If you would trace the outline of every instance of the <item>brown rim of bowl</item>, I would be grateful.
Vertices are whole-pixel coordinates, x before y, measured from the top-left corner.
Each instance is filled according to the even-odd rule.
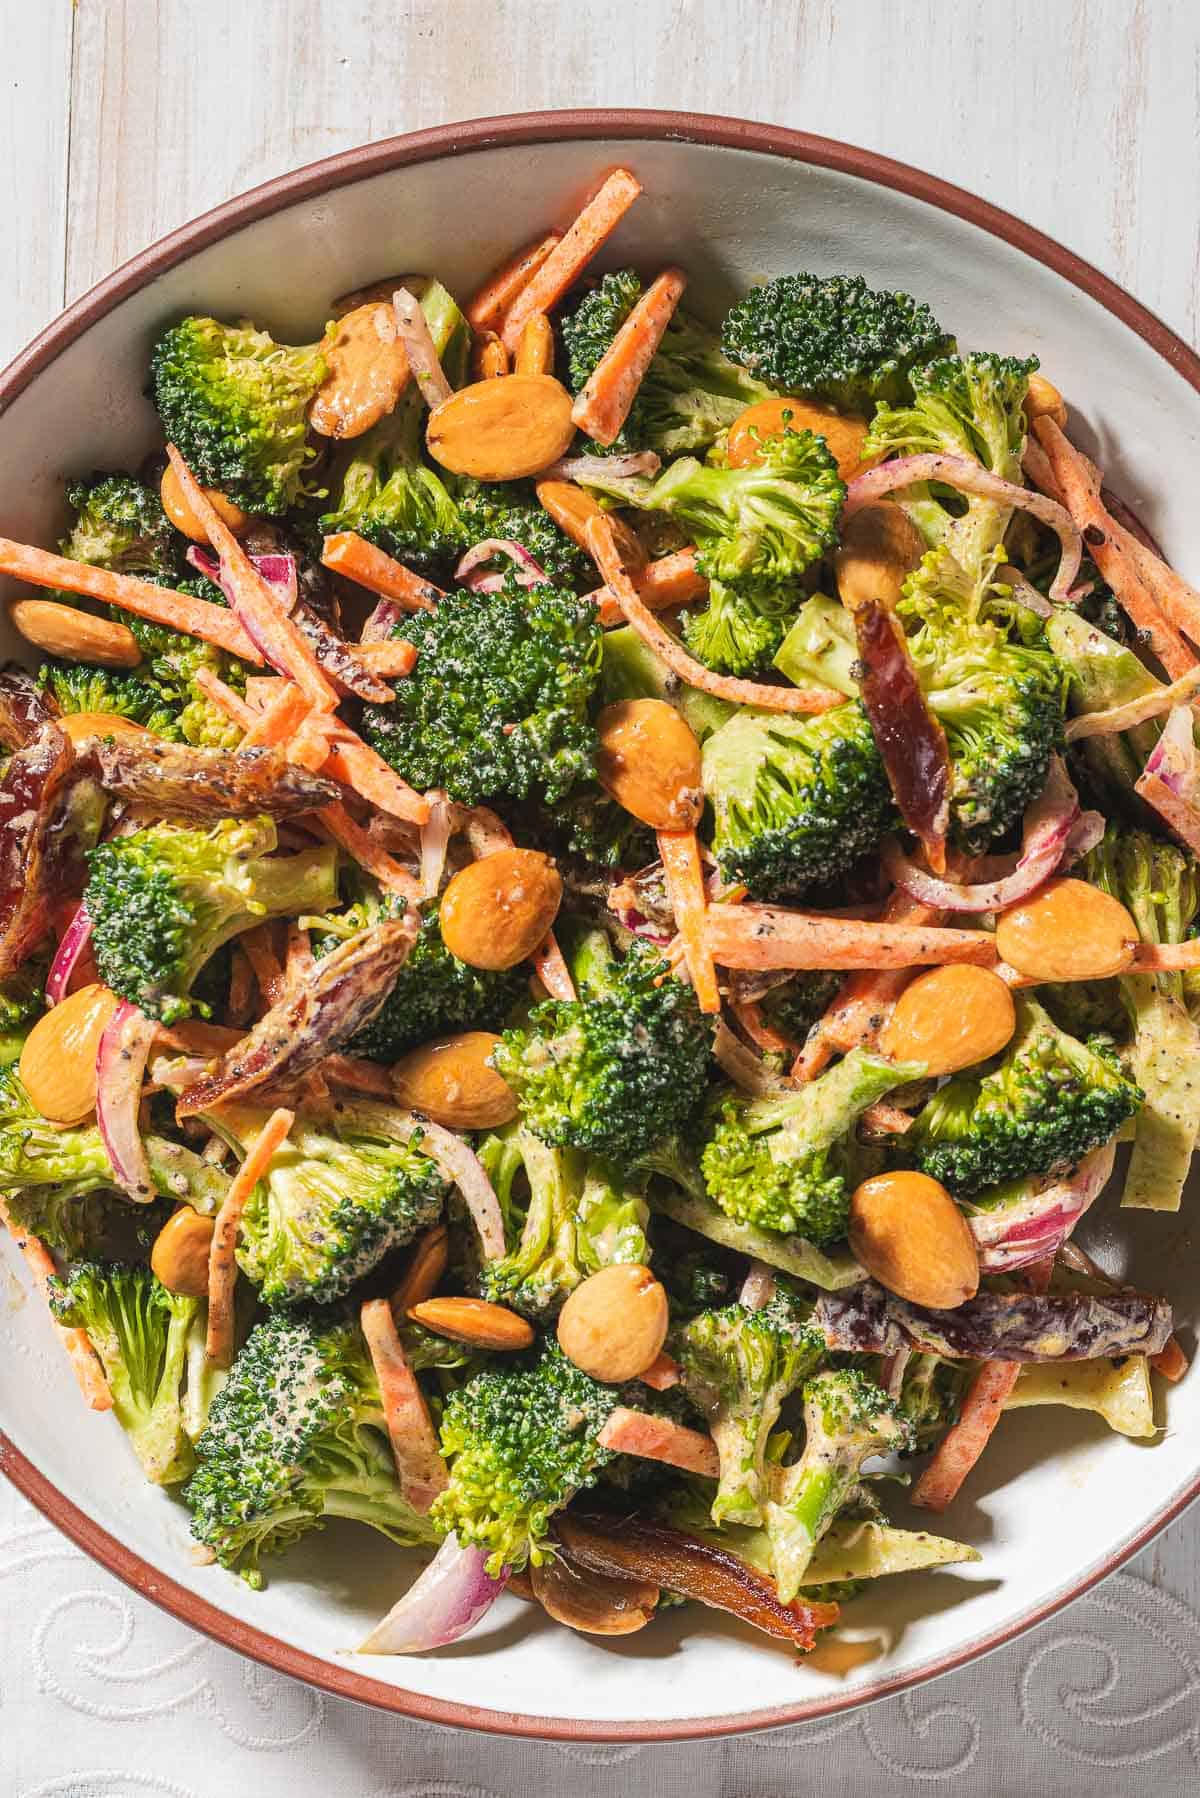
[[[261,217],[306,198],[391,169],[488,149],[571,139],[670,139],[757,152],[822,167],[904,193],[1000,238],[1083,290],[1147,342],[1186,381],[1200,393],[1200,357],[1168,327],[1100,271],[1025,222],[966,191],[895,160],[827,138],[733,118],[640,109],[585,109],[537,112],[457,123],[400,136],[333,156],[263,184],[199,217],[134,257],[72,304],[0,373],[0,413],[73,340],[131,293],[197,251]],[[152,1567],[71,1503],[0,1433],[0,1469],[38,1510],[86,1553],[142,1595],[212,1639],[277,1671],[344,1698],[433,1723],[534,1739],[623,1743],[689,1740],[782,1726],[839,1714],[946,1674],[1002,1646],[1055,1613],[1121,1566],[1200,1496],[1200,1472],[1144,1525],[1080,1578],[1009,1623],[907,1673],[835,1695],[757,1711],[668,1722],[574,1720],[494,1711],[411,1692],[302,1651],[225,1613]]]

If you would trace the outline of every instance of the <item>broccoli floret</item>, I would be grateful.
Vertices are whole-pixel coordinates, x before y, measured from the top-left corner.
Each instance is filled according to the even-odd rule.
[[[537,500],[533,483],[521,481],[490,485],[464,480],[459,483],[456,493],[459,515],[468,546],[488,540],[513,541],[522,547],[541,567],[549,584],[557,589],[578,592],[591,590],[596,584],[595,570],[586,554],[562,531]],[[500,573],[521,573],[520,565],[500,551],[492,560]]]
[[[299,1117],[248,1200],[243,1216],[238,1248],[239,1264],[267,1304],[330,1303],[342,1297],[393,1249],[405,1244],[440,1216],[446,1185],[434,1164],[419,1150],[419,1136],[408,1144],[373,1132],[350,1112],[320,1124]],[[217,1130],[244,1151],[253,1147],[269,1114],[241,1107],[225,1108],[212,1120]]]
[[[857,700],[806,718],[742,709],[705,741],[702,754],[703,782],[714,816],[713,846],[725,880],[743,882],[756,898],[771,899],[802,896],[808,889],[833,882],[865,854],[875,850],[895,818],[894,806],[887,775],[863,707]]]
[[[708,601],[704,609],[684,614],[682,635],[687,648],[704,666],[733,675],[753,675],[770,663],[781,646],[795,613],[798,595],[790,585],[755,584],[732,588],[716,578],[710,580]]]
[[[0,983],[0,1069],[18,1061],[27,1032],[46,1009],[44,987],[47,971],[47,961],[41,955],[24,962],[20,968]]]
[[[588,483],[619,503],[666,514],[689,526],[695,535],[698,568],[707,576],[743,591],[770,593],[802,572],[838,539],[838,518],[846,491],[824,439],[809,432],[788,429],[763,441],[758,460],[746,466],[732,467],[683,456],[665,467],[654,480],[637,476],[611,479],[589,474]]]
[[[898,1404],[912,1431],[911,1447],[915,1451],[920,1452],[932,1447],[956,1419],[967,1374],[964,1363],[946,1360],[933,1353],[917,1352],[910,1357],[905,1367]]]
[[[584,782],[553,807],[528,807],[519,814],[515,830],[521,842],[541,847],[553,855],[579,858],[596,868],[634,870],[645,867],[658,858],[654,832],[641,823],[597,785]]]
[[[62,554],[72,560],[125,574],[145,576],[172,584],[179,569],[182,540],[169,522],[156,491],[135,478],[124,474],[93,474],[88,481],[72,482],[67,489],[67,500],[77,515],[69,533],[60,546]]]
[[[481,970],[459,960],[445,947],[440,930],[438,901],[428,901],[418,907],[422,919],[414,944],[380,1013],[348,1044],[348,1052],[390,1065],[408,1048],[462,1028],[497,1030],[504,1024],[518,999],[527,991],[526,975],[521,967],[504,971]],[[340,942],[369,925],[404,913],[407,902],[372,890],[345,911],[310,921],[317,955],[328,953]]]
[[[778,278],[744,296],[726,316],[721,341],[726,356],[783,391],[819,395],[847,412],[868,412],[879,402],[901,403],[909,395],[911,370],[953,348],[953,339],[941,329],[928,307],[905,294],[870,290],[862,276],[819,276],[804,273]]]
[[[278,835],[270,818],[222,822],[207,830],[161,824],[105,843],[90,852],[85,902],[93,924],[93,946],[102,979],[117,993],[167,1024],[204,1007],[190,997],[191,986],[209,958],[229,939],[268,917],[321,911],[336,900],[336,852],[330,847],[272,859]]]
[[[187,1478],[193,1467],[192,1449],[183,1421],[183,1392],[186,1378],[188,1336],[203,1301],[170,1292],[144,1265],[81,1263],[64,1279],[52,1282],[52,1307],[59,1321],[68,1327],[84,1329],[103,1366],[113,1400],[113,1409],[148,1479],[158,1485],[173,1485]]]
[[[1081,714],[1103,711],[1161,691],[1162,684],[1132,650],[1067,607],[1057,607],[1046,625],[1046,636],[1067,675],[1070,711]],[[1162,718],[1155,718],[1121,732],[1107,732],[1084,739],[1072,753],[1082,757],[1082,768],[1105,804],[1146,816],[1142,802],[1133,790],[1161,734]]]
[[[788,1603],[795,1597],[815,1547],[856,1486],[863,1463],[871,1457],[911,1447],[912,1428],[898,1405],[860,1371],[845,1369],[818,1373],[804,1388],[805,1442],[798,1461],[772,1470],[771,1496],[766,1508],[766,1527],[771,1546],[772,1569],[781,1602]]]
[[[506,1031],[493,1055],[493,1064],[515,1092],[524,1124],[546,1143],[588,1150],[626,1167],[660,1139],[668,1136],[693,1112],[706,1084],[710,1049],[709,1031],[690,986],[667,975],[666,963],[639,941],[618,964],[602,930],[586,933],[573,958],[577,1001],[548,1001],[533,1008],[526,1027]]]
[[[254,1328],[211,1407],[207,1426],[195,1445],[197,1469],[183,1492],[195,1538],[213,1549],[220,1565],[239,1569],[252,1587],[263,1584],[260,1557],[279,1552],[333,1515],[371,1525],[402,1546],[436,1543],[438,1531],[406,1502],[398,1485],[377,1381],[365,1343],[357,1327],[336,1313],[275,1312]]]
[[[666,457],[707,447],[749,406],[773,395],[772,391],[723,354],[715,334],[685,314],[676,313],[644,377],[624,427],[610,446],[590,445],[597,453],[614,454],[647,447]],[[580,392],[642,294],[642,281],[632,269],[608,274],[561,321],[561,333],[568,360],[568,380],[573,392]]]
[[[613,1454],[599,1446],[597,1437],[620,1398],[620,1387],[599,1384],[567,1360],[555,1341],[547,1340],[526,1355],[485,1370],[448,1396],[441,1421],[441,1451],[451,1459],[449,1487],[435,1502],[430,1516],[442,1531],[455,1533],[460,1544],[486,1550],[488,1571],[496,1577],[504,1566],[521,1570],[529,1560],[538,1565],[548,1557],[544,1542],[551,1517],[578,1491],[590,1487]]]
[[[706,1416],[720,1459],[720,1476],[711,1514],[714,1524],[762,1525],[769,1478],[767,1449],[784,1401],[826,1358],[824,1335],[806,1321],[806,1309],[781,1288],[763,1309],[754,1311],[738,1303],[695,1316],[673,1339],[673,1350],[681,1364],[686,1392]]]
[[[750,1099],[740,1093],[717,1096],[712,1103],[713,1126],[700,1163],[709,1196],[728,1217],[768,1230],[799,1235],[819,1246],[844,1235],[850,1196],[860,1176],[860,1158],[853,1128],[862,1111],[890,1091],[923,1074],[922,1065],[897,1063],[857,1048],[811,1083],[785,1095]]]
[[[600,673],[601,634],[594,606],[585,599],[547,587],[490,594],[482,606],[478,595],[465,590],[448,593],[434,611],[403,620],[393,634],[410,642],[419,653],[416,668],[398,687],[394,703],[364,708],[363,729],[371,744],[397,772],[421,791],[439,786],[465,805],[502,797],[554,802],[595,772],[596,734],[586,710]]]
[[[283,346],[247,321],[230,325],[209,317],[192,316],[167,329],[156,343],[151,362],[155,401],[168,441],[174,443],[198,480],[223,492],[249,513],[282,514],[296,501],[305,465],[314,455],[307,442],[307,409],[328,370],[319,345]]]
[[[1042,1007],[1025,993],[1016,995],[1017,1031],[997,1065],[984,1074],[975,1069],[956,1075],[928,1099],[903,1140],[904,1156],[959,1196],[968,1196],[994,1184],[1072,1166],[1089,1150],[1109,1141],[1142,1104],[1143,1094],[1103,1043],[1084,1044],[1057,1028]]]
[[[52,697],[62,715],[89,714],[106,714],[130,719],[157,735],[177,741],[180,734],[175,707],[166,702],[158,686],[135,671],[96,668],[78,663],[66,664],[43,664],[38,673],[37,684]]]

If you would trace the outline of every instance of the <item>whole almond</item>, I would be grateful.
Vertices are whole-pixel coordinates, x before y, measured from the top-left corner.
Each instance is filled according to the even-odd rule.
[[[178,530],[197,543],[208,546],[207,530],[196,515],[184,494],[174,467],[169,462],[161,475],[160,496],[164,511]],[[217,513],[235,535],[245,534],[252,522],[251,516],[217,489],[203,488],[202,492]]]
[[[648,1268],[637,1264],[613,1264],[587,1277],[568,1297],[557,1322],[557,1337],[565,1356],[595,1379],[616,1384],[636,1377],[653,1364],[662,1349],[669,1321],[666,1291]]]
[[[70,606],[53,601],[22,599],[12,602],[9,615],[22,636],[51,655],[65,659],[103,666],[131,668],[141,663],[142,653],[132,632],[126,626],[96,617]]]
[[[402,1057],[391,1069],[392,1086],[400,1105],[425,1114],[436,1123],[456,1130],[493,1129],[510,1122],[517,1112],[516,1099],[508,1085],[487,1061],[501,1039],[488,1031],[471,1031],[422,1045]]]
[[[36,1110],[53,1122],[65,1125],[81,1123],[96,1107],[96,1059],[99,1042],[118,1005],[117,996],[102,984],[91,984],[67,996],[39,1019],[24,1042],[19,1063],[19,1078]]]
[[[662,831],[684,831],[695,827],[703,807],[703,794],[700,745],[688,724],[674,707],[662,700],[647,698],[619,701],[603,708],[597,720],[598,740],[597,779],[618,804],[644,824]]]
[[[110,737],[148,737],[152,734],[133,720],[117,714],[93,713],[66,714],[57,721],[59,727],[73,744],[77,745],[88,740]]]
[[[391,1298],[393,1309],[398,1316],[406,1313],[413,1307],[429,1299],[445,1272],[448,1261],[448,1232],[444,1223],[438,1223],[425,1232],[417,1241],[408,1264]]]
[[[442,896],[439,912],[440,929],[447,950],[469,965],[495,971],[511,968],[534,953],[554,923],[562,896],[562,880],[550,858],[538,851],[512,847],[487,855],[463,867],[450,881]]]
[[[905,512],[895,503],[880,501],[865,505],[847,521],[840,546],[833,557],[839,595],[847,610],[875,601],[890,609],[899,602],[903,582],[920,561],[927,546]]]
[[[606,516],[612,528],[622,563],[628,569],[636,569],[646,562],[646,551],[636,534],[615,513],[605,513],[591,493],[573,482],[547,479],[537,483],[536,492],[538,500],[561,530],[581,549],[588,551],[587,526],[592,518]]]
[[[534,1330],[527,1320],[504,1307],[477,1298],[452,1296],[428,1299],[408,1308],[407,1316],[435,1333],[469,1346],[496,1351],[513,1351],[528,1347],[534,1339]]]
[[[376,301],[359,306],[336,321],[321,346],[328,371],[310,406],[309,423],[318,434],[343,440],[359,437],[394,408],[409,376],[408,359],[397,334],[393,306]]]
[[[949,1193],[936,1181],[920,1172],[906,1171],[878,1175],[863,1182],[852,1194],[848,1235],[851,1252],[882,1286],[911,1303],[936,1309],[954,1309],[976,1294],[979,1283],[978,1255],[971,1229]]]
[[[512,374],[500,380],[488,379],[461,388],[431,411],[425,440],[432,458],[450,471],[490,482],[516,479],[540,473],[567,451],[576,431],[571,415],[572,397],[556,379],[547,374]]]

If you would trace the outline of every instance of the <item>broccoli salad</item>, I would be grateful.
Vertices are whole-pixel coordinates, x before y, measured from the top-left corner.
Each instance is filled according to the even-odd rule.
[[[292,1542],[343,1517],[433,1557],[416,1578],[398,1556],[394,1604],[359,1651],[427,1654],[467,1633],[505,1590],[582,1633],[631,1634],[680,1604],[733,1612],[785,1652],[810,1653],[875,1577],[980,1558],[971,1545],[920,1526],[953,1506],[1006,1408],[1049,1402],[1089,1409],[1131,1438],[1155,1434],[1154,1387],[1187,1371],[1168,1302],[1107,1275],[1072,1238],[1092,1206],[1178,1210],[1200,1124],[1199,594],[1175,573],[1072,436],[1066,400],[1019,346],[963,347],[922,301],[841,272],[787,274],[745,293],[717,323],[689,311],[684,269],[595,271],[592,259],[642,190],[625,169],[608,175],[570,229],[533,239],[468,297],[409,276],[330,299],[320,341],[288,346],[262,320],[166,320],[149,363],[163,446],[140,469],[68,479],[69,521],[56,551],[0,539],[14,627],[39,655],[0,674],[0,1211],[90,1407],[112,1411],[147,1479],[175,1497],[213,1574],[261,1585]]]

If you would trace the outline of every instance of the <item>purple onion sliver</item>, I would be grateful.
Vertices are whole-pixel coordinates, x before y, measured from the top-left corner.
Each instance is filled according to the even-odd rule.
[[[47,975],[45,990],[46,1001],[51,1006],[60,1002],[66,995],[71,977],[78,962],[90,943],[93,926],[84,904],[80,901],[61,939]]]
[[[445,1539],[434,1559],[357,1649],[360,1654],[424,1653],[459,1640],[478,1624],[507,1585],[509,1571],[506,1567],[497,1580],[487,1573],[485,1552],[475,1547],[462,1548],[452,1534]]]
[[[96,1061],[97,1093],[97,1124],[117,1182],[134,1202],[149,1203],[155,1195],[151,1172],[137,1122],[144,1074],[158,1025],[128,1001],[120,1001],[100,1040]]]

